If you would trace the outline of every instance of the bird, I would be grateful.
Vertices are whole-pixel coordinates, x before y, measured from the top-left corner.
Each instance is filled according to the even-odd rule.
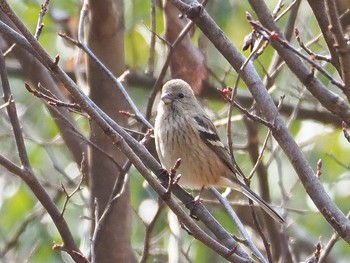
[[[228,187],[239,191],[258,204],[270,216],[281,223],[285,223],[284,219],[265,201],[254,192],[237,177],[243,175],[241,169],[236,165],[227,149],[220,139],[216,128],[211,120],[196,98],[189,84],[183,80],[179,79],[173,79],[166,82],[162,88],[161,99],[158,105],[157,110],[154,127],[154,133],[156,150],[162,166],[169,171],[180,157],[181,163],[176,172],[181,175],[180,179],[178,183],[182,187],[194,190],[199,190],[213,186],[220,187]]]

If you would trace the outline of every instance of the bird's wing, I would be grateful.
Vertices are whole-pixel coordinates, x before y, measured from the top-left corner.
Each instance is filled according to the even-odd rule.
[[[218,136],[217,131],[214,125],[211,121],[208,116],[195,116],[194,119],[197,124],[197,128],[199,132],[201,138],[209,148],[215,152],[218,156],[229,168],[235,175],[239,175],[243,176],[243,173],[232,158],[228,151]],[[285,223],[285,220],[265,201],[261,198],[235,176],[232,176],[230,179],[235,183],[246,196],[257,203],[273,218],[282,223]]]
[[[215,152],[218,156],[229,168],[235,175],[243,176],[243,173],[237,165],[234,159],[230,154],[226,147],[221,141],[218,135],[215,127],[209,117],[202,115],[204,116],[195,116],[194,119],[197,125],[198,130],[201,138],[208,147]]]

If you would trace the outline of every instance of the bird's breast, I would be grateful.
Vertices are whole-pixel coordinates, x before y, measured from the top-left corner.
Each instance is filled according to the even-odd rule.
[[[174,165],[177,159],[181,158],[181,164],[177,171],[181,176],[179,184],[186,188],[195,189],[200,189],[211,185],[215,185],[219,182],[221,177],[230,173],[227,167],[218,157],[215,152],[210,149],[201,139],[195,125],[191,121],[190,117],[184,113],[182,117],[172,115],[162,116],[164,117],[161,122],[162,128],[158,130],[156,138],[157,150],[158,153],[163,166],[169,171]]]

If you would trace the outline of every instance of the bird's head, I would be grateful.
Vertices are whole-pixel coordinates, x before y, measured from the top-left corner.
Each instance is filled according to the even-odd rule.
[[[166,105],[171,105],[172,107],[181,105],[186,108],[186,107],[192,105],[190,104],[196,103],[196,99],[192,90],[189,84],[184,81],[180,79],[174,79],[165,83],[162,89],[162,93],[161,98],[162,102]]]

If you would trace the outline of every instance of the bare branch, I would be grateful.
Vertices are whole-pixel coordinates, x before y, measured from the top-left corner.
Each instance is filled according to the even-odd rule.
[[[20,168],[5,158],[0,155],[0,163],[6,168],[17,175],[30,187],[32,191],[47,211],[51,217],[61,235],[64,242],[64,246],[66,250],[76,262],[88,262],[88,260],[83,256],[75,242],[66,222],[58,210],[55,204],[37,179],[34,175],[32,168],[30,164],[25,145],[24,140],[18,118],[15,104],[13,100],[7,76],[3,55],[0,50],[0,70],[2,85],[4,93],[4,99],[11,102],[10,103],[7,108],[10,120],[13,130],[21,163],[23,168]],[[77,252],[81,256],[77,257]]]
[[[158,221],[159,217],[164,209],[164,202],[159,199],[158,204],[158,208],[153,218],[150,223],[146,225],[146,231],[144,241],[144,246],[142,256],[139,262],[142,263],[146,263],[149,256],[150,245],[153,231],[156,223]]]
[[[43,19],[48,9],[49,4],[50,0],[45,0],[44,4],[41,5],[41,9],[39,14],[39,18],[37,24],[34,36],[38,41],[44,26],[43,21]]]
[[[213,187],[211,187],[210,190],[224,207],[225,209],[231,217],[234,223],[238,228],[244,239],[244,243],[250,248],[253,253],[259,260],[261,262],[267,263],[268,262],[255,245],[252,241],[246,229],[245,228],[237,215],[226,198],[222,195]]]
[[[340,21],[338,12],[335,1],[327,0],[325,1],[329,24],[329,30],[332,32],[334,41],[334,45],[333,45],[336,50],[338,54],[339,59],[341,76],[343,80],[344,84],[344,92],[348,100],[350,100],[350,49],[344,36],[344,33],[342,29]]]
[[[273,135],[289,159],[303,184],[305,189],[324,217],[341,236],[350,244],[350,223],[338,207],[333,202],[321,184],[316,178],[312,169],[280,117],[274,104],[270,96],[263,85],[260,78],[252,65],[248,64],[242,73],[242,77],[256,101],[262,113],[268,121],[272,121],[276,119],[273,131]],[[170,1],[195,22],[202,31],[235,69],[238,72],[245,59],[232,44],[226,36],[218,27],[205,10],[199,6],[197,2],[190,0],[183,1],[179,0]],[[328,109],[337,114],[350,123],[350,110],[343,100],[327,90],[320,82],[315,79],[310,80],[307,75],[307,71],[299,59],[295,60],[295,54],[286,51],[282,46],[276,45],[276,42],[272,41],[275,48],[284,58],[287,63],[306,86],[312,91],[322,89],[321,93],[314,95],[319,98],[322,103],[326,103]],[[264,3],[255,0],[249,2],[254,9],[259,11],[259,17],[263,23],[269,24],[276,33],[278,31],[268,10]],[[343,108],[346,114],[340,112],[334,109],[335,100]],[[330,98],[337,98],[331,103]],[[293,65],[290,64],[293,59]]]

